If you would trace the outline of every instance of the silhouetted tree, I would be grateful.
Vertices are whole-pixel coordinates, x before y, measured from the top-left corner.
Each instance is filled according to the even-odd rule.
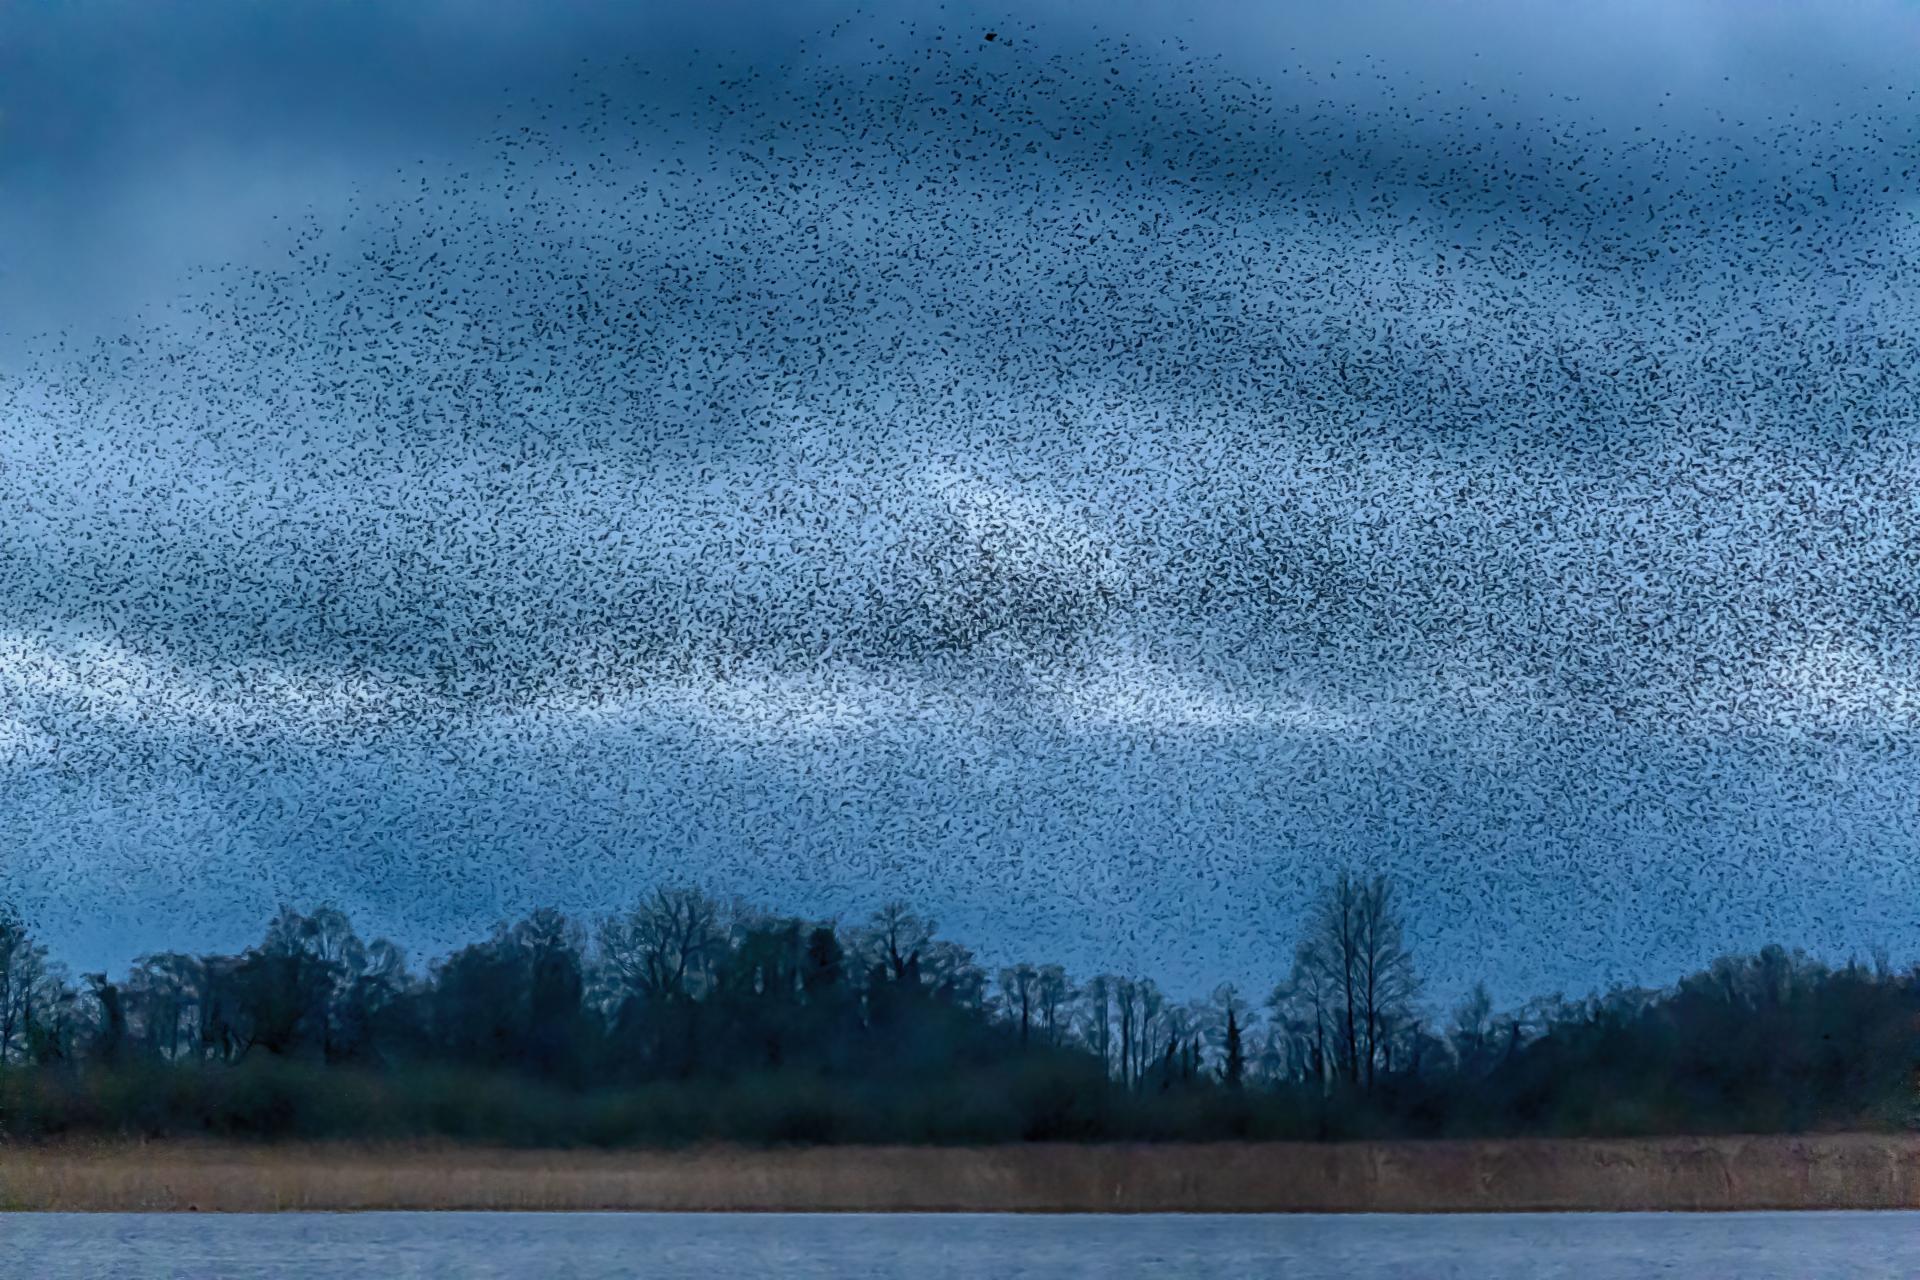
[[[1275,989],[1268,1002],[1281,1036],[1283,1072],[1290,1079],[1312,1082],[1318,1088],[1325,1088],[1337,1070],[1332,1046],[1338,1029],[1338,1011],[1335,1001],[1334,968],[1314,941],[1303,941],[1297,946],[1289,979]]]
[[[453,1060],[525,1070],[539,1074],[576,1076],[584,1073],[596,1052],[584,1003],[585,984],[582,928],[560,912],[541,908],[512,926],[498,925],[489,941],[462,948],[436,968],[426,1002],[436,1052]]]
[[[1463,1074],[1478,1075],[1490,1066],[1497,1048],[1492,1001],[1484,982],[1476,982],[1473,988],[1454,1010],[1450,1041],[1455,1060]]]
[[[582,1003],[585,990],[583,954],[584,940],[580,926],[558,911],[540,908],[515,926],[510,936],[522,955],[526,973],[525,1039],[520,1054],[526,1065],[543,1074],[558,1075],[577,1071],[586,1059],[585,1048],[588,1032]]]
[[[34,941],[17,909],[0,903],[0,1065],[17,1056],[26,1056],[33,1031],[36,1001],[45,998],[50,983],[56,980],[55,972],[48,962],[46,949]]]
[[[803,988],[810,999],[819,1000],[842,988],[845,981],[845,952],[833,927],[823,924],[813,928],[807,936],[805,965],[802,980]]]
[[[341,912],[280,910],[259,943],[238,955],[148,954],[118,983],[91,973],[82,997],[12,912],[0,913],[0,1102],[9,1131],[49,1133],[90,1126],[142,1131],[356,1134],[382,1123],[505,1140],[603,1141],[663,1137],[937,1141],[1056,1137],[1356,1136],[1898,1128],[1920,1122],[1920,972],[1897,973],[1884,956],[1835,968],[1779,947],[1720,959],[1664,990],[1619,988],[1581,1000],[1545,996],[1498,1016],[1483,985],[1472,988],[1440,1031],[1416,1016],[1411,961],[1385,881],[1339,876],[1306,910],[1290,973],[1272,992],[1264,1025],[1229,984],[1203,999],[1171,1000],[1149,978],[1100,975],[1076,989],[1059,965],[1013,964],[998,970],[995,999],[973,954],[898,902],[843,941],[837,928],[668,888],[588,934],[562,913],[540,909],[413,976],[397,946],[360,940]],[[382,1072],[390,1082],[360,1102],[410,1095],[385,1121],[329,1107],[318,1072]],[[43,1087],[10,1087],[33,1064],[60,1067]],[[216,1087],[180,1078],[220,1063]],[[255,1070],[269,1073],[263,1090],[241,1087]],[[460,1069],[450,1090],[438,1068]]]
[[[600,932],[601,957],[614,978],[619,998],[638,998],[652,1005],[684,1001],[703,992],[712,975],[713,963],[723,941],[719,906],[697,888],[661,889],[626,915],[604,922]]]
[[[1111,1075],[1115,1069],[1112,1019],[1114,996],[1119,980],[1111,975],[1101,974],[1090,979],[1081,989],[1080,1014],[1082,1039],[1098,1059],[1105,1073]],[[1124,1055],[1120,1061],[1124,1068]]]
[[[1013,967],[1000,969],[998,976],[998,983],[1011,1020],[1017,1024],[1020,1046],[1025,1049],[1029,1044],[1035,1003],[1038,995],[1039,974],[1034,966],[1024,962]]]
[[[1040,966],[1035,982],[1035,1000],[1038,1005],[1042,1037],[1048,1046],[1059,1047],[1068,1028],[1069,1008],[1075,994],[1075,989],[1064,968],[1056,963]]]
[[[870,966],[879,968],[886,979],[896,984],[918,986],[921,956],[930,948],[935,927],[933,921],[917,916],[905,903],[896,901],[882,905],[861,935],[862,951]]]
[[[1222,1077],[1229,1089],[1237,1091],[1242,1088],[1245,1074],[1245,1058],[1237,1010],[1229,1009],[1225,1033],[1225,1049]]]
[[[1372,1090],[1382,1065],[1391,1062],[1391,1029],[1407,1019],[1415,985],[1411,957],[1404,940],[1391,884],[1383,875],[1364,880],[1342,869],[1312,910],[1307,928],[1312,947],[1299,958],[1324,968],[1333,1004],[1335,1057],[1340,1074],[1351,1087]]]
[[[120,1060],[126,1040],[126,1021],[119,988],[103,973],[88,973],[85,978],[99,1010],[98,1028],[91,1049],[91,1057],[106,1067],[116,1065]]]

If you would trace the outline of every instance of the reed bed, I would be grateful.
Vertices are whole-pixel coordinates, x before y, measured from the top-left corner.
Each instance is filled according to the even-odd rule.
[[[707,1148],[672,1151],[575,1151],[345,1144],[63,1143],[0,1145],[0,1205],[17,1210],[119,1211],[457,1210],[1159,1212],[1676,1210],[1920,1208],[1920,1136],[1850,1135],[1317,1144],[1251,1143],[922,1147]]]

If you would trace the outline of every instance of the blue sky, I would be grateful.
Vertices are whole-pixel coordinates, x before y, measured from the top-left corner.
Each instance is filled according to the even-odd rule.
[[[682,878],[813,913],[909,897],[986,954],[1151,972],[1181,990],[1279,977],[1304,895],[1344,863],[1395,873],[1435,993],[1485,975],[1504,997],[1667,978],[1724,950],[1779,939],[1838,957],[1879,943],[1914,956],[1916,601],[1914,242],[1913,16],[1907,6],[1144,5],[1023,9],[720,5],[665,19],[585,5],[143,5],[16,6],[0,51],[0,463],[0,880],[82,968],[164,945],[240,946],[278,901],[332,901],[426,955],[538,902],[595,913]]]

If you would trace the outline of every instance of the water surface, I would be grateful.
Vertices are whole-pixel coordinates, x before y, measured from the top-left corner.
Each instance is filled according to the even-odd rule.
[[[465,1213],[282,1214],[274,1215],[0,1214],[0,1276],[44,1280],[132,1278],[316,1280],[320,1277],[541,1277],[556,1280],[737,1276],[928,1277],[1421,1277],[1425,1280],[1576,1276],[1588,1280],[1664,1275],[1696,1277],[1906,1277],[1920,1274],[1920,1213],[1403,1215],[780,1215]]]

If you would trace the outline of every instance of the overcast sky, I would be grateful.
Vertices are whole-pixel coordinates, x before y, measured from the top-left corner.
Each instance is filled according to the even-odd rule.
[[[1478,4],[947,6],[203,3],[124,3],[0,6],[0,880],[76,967],[118,965],[147,948],[242,946],[278,901],[332,902],[426,955],[540,902],[592,914],[681,878],[801,911],[860,914],[901,895],[986,954],[1152,973],[1177,990],[1279,978],[1304,896],[1340,864],[1393,872],[1436,1000],[1481,975],[1505,998],[1672,977],[1724,950],[1780,940],[1839,958],[1879,943],[1918,959],[1914,734],[1920,653],[1915,367],[1916,13],[1910,5]]]

